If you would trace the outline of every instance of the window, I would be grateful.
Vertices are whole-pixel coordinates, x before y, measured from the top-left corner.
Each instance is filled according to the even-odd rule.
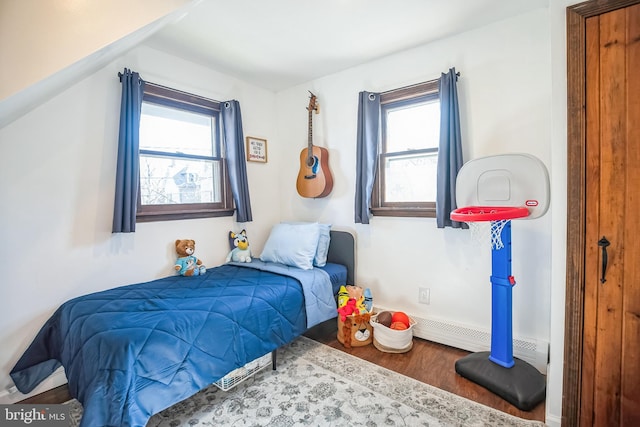
[[[219,116],[219,103],[214,101],[153,84],[147,83],[144,90],[140,126],[140,173],[137,218],[139,222],[221,216],[232,216],[233,204],[221,142],[221,134]]]
[[[381,94],[381,125],[382,135],[378,161],[378,166],[372,201],[372,211],[374,215],[393,216],[435,217],[436,183],[440,126],[440,106],[438,88],[438,79],[406,88],[391,91]]]

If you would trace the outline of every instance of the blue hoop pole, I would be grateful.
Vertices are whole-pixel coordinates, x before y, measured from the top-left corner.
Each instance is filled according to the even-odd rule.
[[[492,328],[490,360],[499,365],[508,368],[514,367],[512,328],[512,289],[515,284],[511,269],[511,222],[509,219],[501,231],[501,238],[504,246],[500,249],[492,248],[492,273],[491,277],[492,289]]]

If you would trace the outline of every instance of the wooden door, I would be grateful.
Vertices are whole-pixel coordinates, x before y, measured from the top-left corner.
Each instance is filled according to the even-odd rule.
[[[640,426],[640,145],[640,4],[586,18],[586,156],[584,314],[580,426]]]

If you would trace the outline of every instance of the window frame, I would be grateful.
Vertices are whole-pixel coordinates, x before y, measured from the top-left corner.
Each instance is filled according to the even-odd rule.
[[[156,156],[166,158],[174,158],[217,161],[221,162],[221,171],[219,176],[213,179],[222,179],[220,186],[222,196],[220,202],[212,203],[193,203],[142,205],[141,198],[141,169],[138,178],[138,190],[136,222],[146,222],[232,216],[235,211],[228,173],[228,169],[222,142],[222,127],[220,119],[220,102],[155,84],[146,82],[143,94],[143,102],[212,116],[216,124],[212,142],[216,149],[217,156],[207,156],[178,153],[168,153],[149,150],[139,149],[138,163],[141,155]]]
[[[384,165],[387,158],[410,154],[419,154],[438,153],[438,147],[389,153],[386,152],[387,143],[386,126],[386,111],[399,106],[439,100],[439,78],[414,85],[385,92],[380,94],[381,112],[380,122],[381,126],[381,138],[376,167],[376,175],[372,192],[371,211],[374,216],[409,217],[423,217],[436,218],[436,202],[388,202],[384,200],[385,188],[385,176]]]

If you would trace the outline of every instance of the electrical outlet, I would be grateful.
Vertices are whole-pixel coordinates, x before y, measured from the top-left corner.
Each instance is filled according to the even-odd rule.
[[[430,304],[430,288],[426,288],[421,287],[419,290],[418,302],[422,304]]]

